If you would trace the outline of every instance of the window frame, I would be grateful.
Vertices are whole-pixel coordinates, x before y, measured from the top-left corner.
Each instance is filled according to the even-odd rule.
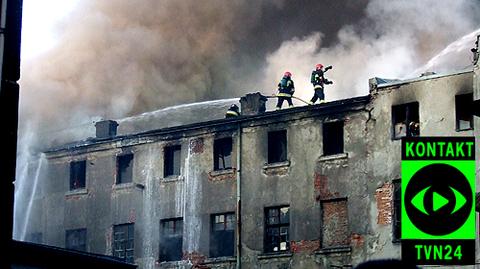
[[[116,160],[116,180],[115,182],[117,185],[120,184],[132,183],[133,181],[134,159],[134,154],[132,153],[127,153],[125,154],[117,155]],[[130,158],[130,160],[128,160],[128,166],[124,167],[127,168],[131,167],[129,170],[128,174],[129,180],[124,180],[122,175],[123,175],[122,171],[121,171],[123,166],[120,165],[125,163],[124,159]]]
[[[227,212],[223,213],[211,214],[210,219],[211,220],[209,248],[209,257],[215,258],[220,257],[233,257],[235,254],[235,239],[236,221],[236,217],[235,212]],[[226,242],[231,242],[231,245],[227,245],[224,241],[219,241],[219,237],[223,239],[228,236],[232,238]],[[223,217],[224,222],[217,222],[216,217]],[[219,224],[222,223],[223,225],[222,229],[217,229],[217,224]],[[229,227],[228,223],[231,223],[231,227]],[[226,221],[230,219],[233,221]],[[215,244],[215,248],[213,247]]]
[[[414,135],[410,135],[409,124],[411,121],[415,122],[420,123],[420,105],[418,101],[411,102],[393,105],[391,107],[391,140],[399,140],[403,137],[410,137]],[[396,136],[396,124],[403,123],[405,127],[405,135]],[[400,118],[399,114],[401,109],[405,109],[401,118],[406,118],[402,121],[396,121]],[[420,136],[421,132],[421,128],[419,128],[418,133],[416,136]]]
[[[458,132],[473,130],[474,130],[474,125],[473,102],[473,93],[467,93],[463,94],[459,94],[455,95],[455,130]],[[469,123],[470,123],[468,128],[461,128],[460,125],[460,113],[463,114],[469,114]]]
[[[183,253],[183,232],[184,222],[182,217],[177,218],[160,219],[160,229],[159,252],[159,261],[161,262],[178,261],[182,259]],[[171,250],[170,243],[175,240],[180,240],[180,251],[179,249],[180,254],[177,260],[166,256],[170,253],[162,253],[164,249]],[[166,224],[173,222],[174,229],[174,233],[166,233]],[[180,220],[181,224],[181,228],[179,233],[175,228]],[[166,246],[162,246],[162,242],[164,245]]]
[[[267,138],[267,164],[281,163],[288,161],[288,136],[287,129],[280,129],[278,130],[274,130],[268,131]],[[276,146],[281,146],[281,150],[276,149],[275,150]],[[282,140],[277,140],[280,135]]]
[[[214,171],[220,171],[225,170],[232,169],[233,163],[233,141],[232,137],[224,137],[222,138],[218,138],[214,140],[213,151]],[[227,167],[225,159],[229,157],[230,159],[230,165]],[[229,155],[225,155],[225,150],[229,151],[228,150],[228,146],[230,150]],[[221,160],[223,161],[222,166],[224,167],[220,167],[220,160]]]
[[[116,259],[130,263],[134,264],[135,260],[135,243],[134,245],[135,237],[135,228],[134,223],[126,223],[124,224],[113,225],[112,240],[112,254]],[[127,234],[124,239],[119,240],[118,241],[116,235],[122,232]],[[116,255],[120,252],[123,252],[123,257]],[[123,229],[126,231],[116,231],[116,229]],[[121,248],[116,248],[117,244],[119,244]],[[128,248],[129,243],[131,243],[131,248]],[[131,256],[128,256],[129,251],[131,254]]]
[[[344,135],[345,137],[344,124],[344,120],[339,120],[335,121],[323,122],[322,127],[322,140],[323,156],[330,156],[345,153],[345,142]],[[337,147],[341,149],[339,150],[332,150],[330,146],[332,144],[330,140],[331,139],[335,139],[335,137],[340,136],[336,133],[339,131],[341,132],[341,138],[336,141],[340,146]],[[331,130],[327,131],[327,129],[334,129],[338,127],[341,129],[337,130]],[[326,135],[328,131],[329,135]],[[329,141],[325,140],[329,139]]]
[[[166,146],[164,148],[164,163],[163,161],[164,168],[163,170],[164,178],[171,177],[176,177],[180,176],[181,172],[182,160],[182,148],[180,144],[176,145],[172,145]],[[175,153],[177,150],[179,155],[178,160],[178,171],[179,172],[175,171]]]
[[[85,159],[83,160],[70,161],[70,173],[69,190],[72,191],[84,189],[86,188],[86,175],[87,171],[86,166],[86,161]],[[75,182],[80,182],[79,186],[75,188]],[[79,175],[78,174],[82,175],[80,176],[81,180],[79,181],[77,180]],[[79,164],[80,168],[76,168]]]
[[[284,253],[290,251],[290,211],[291,209],[289,205],[283,205],[279,206],[267,207],[264,210],[264,215],[265,219],[264,223],[265,227],[264,232],[264,253]],[[277,242],[278,240],[278,250],[276,251],[274,250],[275,246],[274,247],[274,242],[269,242],[269,232],[268,234],[269,229],[278,229]],[[278,223],[274,224],[269,224],[269,220],[271,216],[269,214],[269,210],[278,210]],[[281,232],[282,228],[287,228],[286,241],[286,249],[281,251],[282,236]],[[281,217],[281,209],[288,208],[288,222],[283,222],[282,224]]]

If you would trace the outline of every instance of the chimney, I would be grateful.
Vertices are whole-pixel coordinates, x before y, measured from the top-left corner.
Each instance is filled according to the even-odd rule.
[[[104,120],[95,123],[96,131],[96,138],[98,139],[102,139],[111,138],[116,136],[117,132],[118,123],[116,121],[110,120]]]
[[[244,115],[255,115],[266,112],[266,104],[267,98],[258,92],[255,93],[249,93],[244,96],[240,98],[241,108],[241,114]]]

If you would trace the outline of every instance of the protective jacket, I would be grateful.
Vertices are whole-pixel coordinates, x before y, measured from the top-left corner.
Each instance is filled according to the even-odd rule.
[[[240,115],[239,112],[238,107],[234,106],[235,107],[230,107],[227,111],[225,115],[226,118],[235,117],[239,116]]]
[[[293,79],[292,81],[290,77],[283,77],[279,84],[278,83],[278,88],[279,94],[277,94],[277,96],[291,98],[295,90],[294,88],[294,84]]]
[[[315,90],[316,89],[321,88],[323,89],[324,84],[332,84],[332,82],[325,78],[324,75],[324,71],[320,70],[313,70],[311,76],[311,82],[313,85]]]

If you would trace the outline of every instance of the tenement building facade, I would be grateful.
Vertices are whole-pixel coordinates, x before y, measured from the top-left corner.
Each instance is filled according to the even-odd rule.
[[[96,138],[49,149],[45,154],[46,169],[40,198],[36,198],[28,230],[33,238],[42,243],[71,249],[115,256],[125,261],[137,264],[143,268],[236,268],[238,263],[244,268],[349,268],[365,260],[400,257],[400,138],[406,136],[474,136],[478,139],[479,118],[474,116],[480,97],[480,73],[477,65],[471,70],[441,75],[433,74],[409,80],[387,80],[376,78],[370,80],[370,91],[368,95],[321,104],[274,111],[265,111],[266,98],[255,92],[241,98],[242,117],[219,119],[116,136],[116,121],[98,121]],[[476,146],[477,166],[480,153]]]

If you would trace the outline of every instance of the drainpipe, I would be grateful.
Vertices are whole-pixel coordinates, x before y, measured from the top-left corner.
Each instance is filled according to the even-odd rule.
[[[236,148],[237,161],[236,170],[236,181],[237,197],[236,202],[237,200],[236,213],[236,249],[237,253],[236,258],[236,269],[241,269],[241,159],[242,137],[242,133],[241,124],[239,121],[237,130],[238,138]]]

